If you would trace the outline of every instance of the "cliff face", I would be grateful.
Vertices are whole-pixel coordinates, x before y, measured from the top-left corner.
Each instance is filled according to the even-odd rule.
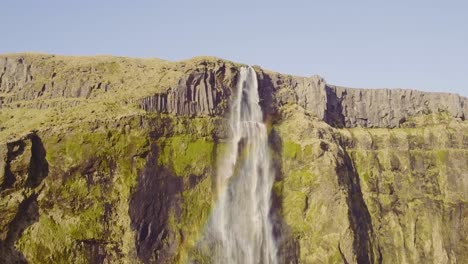
[[[153,59],[142,60],[114,57],[67,57],[20,54],[0,57],[0,261],[8,263],[183,263],[197,259],[197,244],[215,199],[213,193],[217,163],[222,159],[228,134],[226,117],[237,80],[239,64],[212,58],[200,58],[174,63]],[[338,87],[328,84],[318,76],[306,78],[278,74],[257,68],[261,104],[269,130],[269,141],[273,154],[275,174],[271,214],[282,263],[468,263],[468,216],[466,212],[468,188],[468,103],[466,98],[451,94],[426,93],[409,90],[369,90]]]
[[[50,55],[18,56],[0,58],[0,69],[3,69],[0,75],[0,107],[21,107],[28,106],[41,109],[55,106],[64,102],[51,100],[57,98],[67,98],[69,103],[80,104],[83,99],[102,98],[104,93],[122,97],[116,99],[126,100],[137,99],[143,110],[182,116],[223,116],[226,112],[232,89],[235,85],[238,72],[236,64],[215,59],[208,59],[199,58],[192,61],[171,64],[167,62],[156,60],[134,60],[122,58],[102,57],[88,58],[63,58]],[[419,92],[414,90],[388,89],[355,89],[330,85],[317,75],[309,78],[288,76],[265,71],[257,68],[264,109],[267,114],[274,115],[284,104],[297,104],[319,119],[335,127],[349,127],[394,128],[405,122],[410,117],[416,115],[445,112],[452,117],[463,121],[468,114],[468,99],[455,94]],[[137,94],[133,93],[135,89],[139,90]]]

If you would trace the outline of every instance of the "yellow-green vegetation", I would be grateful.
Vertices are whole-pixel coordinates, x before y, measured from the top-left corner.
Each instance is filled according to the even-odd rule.
[[[204,175],[207,169],[209,169],[212,164],[214,143],[207,139],[192,139],[190,135],[182,136],[171,137],[167,139],[160,139],[159,143],[161,146],[161,152],[159,158],[159,163],[167,165],[172,165],[174,171],[177,176]]]
[[[466,205],[468,199],[466,191],[468,187],[464,180],[468,175],[468,157],[466,132],[468,128],[468,123],[447,118],[442,114],[432,115],[418,116],[411,119],[402,128],[390,129],[369,129],[355,128],[341,131],[346,138],[351,138],[353,143],[348,150],[360,178],[365,201],[369,209],[382,251],[382,255],[385,263],[443,263],[453,261],[456,255],[458,259],[466,259],[467,245],[461,241],[460,233],[467,233],[466,226],[454,230],[451,226],[461,224],[460,220],[449,216],[456,212],[461,214],[460,207]],[[448,245],[453,245],[450,250],[446,249]]]
[[[177,230],[178,249],[174,258],[174,263],[187,263],[192,258],[193,254],[196,254],[196,244],[203,233],[203,229],[208,219],[213,201],[211,177],[206,177],[193,188],[185,191],[182,194],[182,212],[179,220],[174,220],[170,227],[174,230]]]
[[[112,120],[144,113],[138,107],[140,99],[165,91],[176,86],[181,77],[194,70],[202,70],[206,67],[222,61],[218,58],[210,57],[199,57],[184,61],[176,62],[170,62],[154,58],[141,59],[107,56],[80,57],[22,53],[20,54],[0,55],[0,60],[7,58],[7,61],[22,60],[25,65],[30,65],[30,76],[25,80],[18,78],[10,81],[22,88],[9,91],[0,91],[4,103],[0,109],[0,142],[9,139],[14,139],[32,130],[41,130],[53,127],[60,127],[73,126],[80,122],[94,122],[98,120]],[[42,94],[41,90],[45,84],[46,89]],[[238,65],[230,62],[223,61],[232,65]]]
[[[332,263],[343,262],[338,247],[341,243],[342,250],[347,255],[351,254],[350,246],[343,241],[347,234],[348,220],[345,194],[331,190],[339,190],[338,179],[334,170],[339,150],[333,136],[333,131],[330,127],[311,118],[302,110],[289,105],[283,108],[281,123],[274,126],[273,130],[277,132],[281,140],[280,146],[276,146],[281,150],[279,157],[276,153],[274,158],[281,163],[282,179],[274,184],[274,191],[281,199],[282,216],[287,225],[291,228],[293,235],[300,249],[298,258],[299,263]]]
[[[39,197],[39,221],[30,226],[23,234],[16,245],[31,263],[89,263],[92,247],[98,246],[111,259],[125,263],[133,263],[135,253],[134,234],[130,228],[130,219],[128,213],[128,205],[130,194],[136,183],[138,172],[145,163],[144,153],[149,150],[149,139],[146,132],[135,127],[135,119],[123,122],[121,129],[114,128],[93,130],[92,127],[77,127],[68,131],[44,135],[44,145],[47,150],[47,160],[49,164],[49,176],[43,181],[43,188]],[[118,251],[121,255],[116,255]]]
[[[174,172],[174,176],[182,178],[184,187],[180,194],[181,202],[176,216],[172,210],[168,227],[175,235],[176,247],[174,259],[175,263],[185,263],[191,254],[206,222],[213,202],[212,191],[212,178],[215,172],[216,157],[223,152],[224,144],[216,144],[205,135],[212,133],[208,128],[215,129],[216,119],[202,119],[192,122],[188,119],[178,119],[168,116],[154,114],[146,116],[143,122],[140,116],[123,118],[116,122],[97,126],[93,123],[84,123],[79,127],[56,129],[43,133],[47,161],[50,169],[49,175],[43,182],[43,188],[39,197],[40,219],[26,230],[16,245],[31,263],[58,262],[89,263],[91,258],[96,257],[93,250],[98,250],[109,261],[116,263],[135,263],[137,258],[135,244],[135,230],[131,230],[129,211],[129,200],[136,187],[138,174],[147,162],[147,154],[151,149],[152,144],[156,146],[158,165]],[[154,139],[150,137],[151,123],[155,130],[160,132],[162,136]],[[184,130],[192,131],[192,134],[181,134]],[[146,124],[141,128],[141,121]]]
[[[215,198],[213,192],[216,165],[226,149],[226,145],[221,143],[214,143],[212,139],[205,137],[197,137],[196,134],[187,134],[183,135],[158,138],[157,143],[160,149],[158,161],[160,165],[171,169],[174,173],[176,177],[182,177],[185,186],[187,186],[180,195],[182,199],[180,213],[176,214],[175,210],[171,210],[169,219],[169,227],[175,234],[176,245],[177,249],[172,260],[173,263],[187,263],[190,259],[194,259],[198,253],[196,249],[197,243],[203,233],[203,229],[208,220],[209,215]],[[202,121],[199,120],[194,122],[194,129],[198,127],[197,123]]]
[[[406,128],[412,128],[425,126],[429,126],[446,125],[453,121],[451,116],[450,115],[447,111],[440,111],[442,112],[426,114],[422,114],[411,116],[410,116],[406,119],[404,123],[401,124],[401,127]]]
[[[456,259],[466,259],[467,247],[458,231],[451,227],[462,223],[449,214],[462,214],[461,209],[468,200],[466,196],[467,187],[463,180],[468,170],[468,127],[467,123],[449,118],[444,113],[416,116],[410,119],[398,129],[375,128],[333,129],[307,116],[306,112],[291,105],[283,107],[281,122],[273,127],[280,137],[281,162],[282,180],[275,183],[274,192],[281,197],[283,219],[291,229],[300,247],[299,261],[306,263],[322,262],[327,263],[341,262],[343,257],[350,261],[354,259],[352,230],[348,221],[347,199],[338,180],[352,172],[342,171],[354,169],[359,178],[363,198],[371,216],[370,220],[384,263],[419,263],[423,262],[440,263]],[[451,253],[446,246],[456,244]],[[350,155],[351,161],[346,161],[345,155]],[[342,168],[340,164],[346,164],[350,167]]]

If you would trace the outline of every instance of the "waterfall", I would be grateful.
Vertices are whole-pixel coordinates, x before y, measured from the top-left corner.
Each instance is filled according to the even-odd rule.
[[[256,73],[251,67],[242,67],[238,78],[237,93],[232,103],[229,121],[231,135],[227,151],[218,167],[217,178],[217,195],[218,199],[206,228],[204,240],[205,250],[209,252],[212,263],[235,264],[277,264],[277,250],[269,217],[271,192],[274,179],[271,167],[271,160],[268,147],[267,129],[263,121],[263,114],[260,106]]]

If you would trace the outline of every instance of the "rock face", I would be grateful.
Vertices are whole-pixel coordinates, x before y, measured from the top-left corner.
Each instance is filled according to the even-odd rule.
[[[102,86],[107,86],[98,80],[92,73],[93,69],[89,69],[89,73],[83,68],[83,74],[72,74],[65,76],[57,75],[56,68],[60,68],[66,65],[58,62],[44,67],[40,64],[36,64],[30,61],[28,57],[4,57],[0,59],[0,93],[6,95],[1,101],[1,105],[7,105],[19,101],[25,101],[38,99],[67,98],[89,98],[94,89],[107,88]],[[54,56],[41,56],[42,60],[49,60]]]
[[[339,127],[387,127],[392,128],[398,126],[412,116],[423,114],[438,113],[446,112],[452,117],[464,120],[468,115],[468,99],[455,94],[439,93],[429,93],[412,90],[405,90],[377,89],[373,90],[355,89],[333,86],[327,86],[327,96],[326,121]]]
[[[450,116],[464,120],[468,115],[468,99],[455,94],[441,93],[430,93],[413,90],[391,89],[356,89],[329,85],[320,76],[313,76],[309,78],[288,76],[264,71],[259,68],[257,71],[264,108],[268,114],[273,114],[284,104],[298,104],[313,115],[335,127],[397,127],[407,119],[414,115],[447,112]],[[81,66],[67,70],[62,69],[69,67],[63,60],[56,60],[54,56],[44,55],[39,59],[26,56],[0,58],[0,107],[11,106],[16,102],[32,101],[35,107],[44,108],[58,104],[58,102],[34,102],[38,99],[69,98],[88,98],[97,96],[101,92],[111,92],[122,89],[125,80],[115,83],[112,77],[123,73],[121,72],[122,62],[100,63]],[[222,61],[202,62],[183,73],[177,81],[161,86],[161,92],[139,99],[141,107],[147,111],[187,116],[223,116],[227,110],[232,87],[234,87],[237,79],[237,69],[234,64]],[[138,65],[137,73],[145,72],[144,65]],[[50,62],[44,67],[44,62]]]
[[[165,92],[144,98],[141,102],[141,106],[144,110],[149,111],[163,113],[167,113],[184,116],[204,116],[225,115],[228,105],[228,100],[231,95],[231,87],[235,86],[237,75],[237,69],[232,67],[227,69],[228,66],[224,64],[216,65],[212,68],[197,69],[180,79],[176,87],[170,88]]]
[[[341,87],[327,84],[320,76],[313,76],[309,78],[287,76],[271,73],[259,72],[260,89],[263,89],[263,98],[272,98],[268,108],[270,112],[286,104],[297,104],[315,116],[333,126],[339,128],[348,127],[392,128],[397,127],[409,118],[416,115],[445,112],[454,118],[464,120],[468,115],[468,99],[455,94],[441,93],[430,93],[412,90],[392,89],[360,89]]]
[[[48,174],[48,163],[45,157],[46,153],[40,137],[36,133],[31,133],[18,140],[12,142],[8,142],[0,154],[2,170],[0,176],[1,183],[0,192],[2,199],[2,216],[0,219],[0,251],[1,259],[6,263],[26,263],[26,259],[16,250],[14,246],[24,230],[37,220],[39,215],[37,198],[41,191],[38,187],[42,181]]]
[[[467,180],[468,158],[468,139],[464,124],[461,128],[458,124],[445,124],[441,122],[431,128],[395,129],[391,131],[377,130],[365,131],[361,129],[349,130],[345,136],[353,139],[347,150],[360,177],[365,202],[372,216],[372,222],[378,238],[383,260],[394,259],[394,263],[457,263],[466,261],[467,244],[462,237],[468,232],[466,207],[468,184]]]
[[[113,57],[64,57],[49,55],[18,54],[0,57],[0,263],[189,263],[210,263],[201,256],[198,242],[216,198],[214,193],[217,165],[225,153],[228,125],[225,118],[237,83],[239,64],[212,58],[202,58],[172,63],[154,59],[143,60]],[[279,74],[256,68],[261,103],[267,124],[276,180],[273,189],[271,218],[279,250],[279,263],[468,263],[468,235],[468,144],[467,99],[457,95],[403,90],[370,90],[339,87],[328,84],[318,76],[307,78]]]
[[[397,127],[411,117],[422,114],[439,113],[445,112],[451,116],[463,120],[468,116],[468,99],[455,94],[441,93],[430,93],[413,90],[391,89],[358,89],[334,86],[327,84],[321,77],[317,76],[306,78],[286,76],[264,72],[260,70],[258,75],[264,108],[268,114],[275,114],[282,105],[289,104],[298,104],[315,116],[335,127],[367,127],[374,128],[383,127],[392,128]],[[229,95],[221,91],[229,91],[236,79],[236,74],[224,75],[224,68],[192,73],[180,80],[178,85],[165,93],[159,94],[143,99],[142,106],[145,110],[189,116],[207,116],[215,114],[222,115],[226,110],[226,102],[219,110],[217,105],[229,99]],[[232,68],[231,73],[237,72]]]

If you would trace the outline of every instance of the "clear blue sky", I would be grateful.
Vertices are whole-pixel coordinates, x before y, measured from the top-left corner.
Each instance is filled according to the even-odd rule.
[[[333,84],[367,88],[411,88],[429,91],[454,92],[468,96],[468,1],[399,0],[371,1],[301,1],[209,0],[101,1],[80,0],[75,1],[3,0],[0,4],[1,24],[0,53],[31,51],[73,55],[107,54],[138,57],[157,57],[170,60],[179,60],[201,55],[212,55],[240,62],[259,65],[265,68],[285,73],[306,76],[318,74]]]

